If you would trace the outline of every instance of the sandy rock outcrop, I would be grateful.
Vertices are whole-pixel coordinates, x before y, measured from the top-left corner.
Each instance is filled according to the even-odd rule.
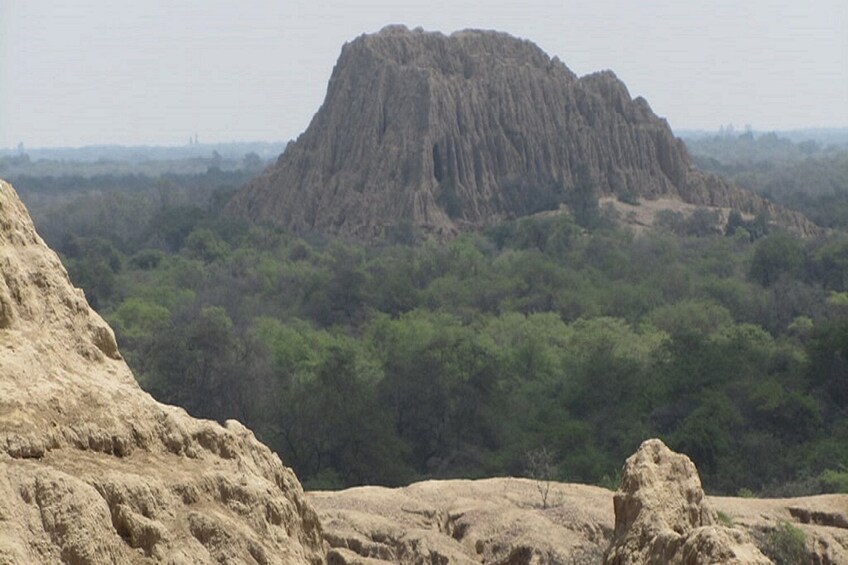
[[[599,563],[612,533],[611,492],[602,488],[584,485],[552,483],[547,507],[543,507],[537,481],[517,478],[427,481],[400,488],[360,487],[338,492],[311,492],[306,495],[320,516],[329,548],[328,563],[344,564],[400,563],[404,564],[435,563],[562,564]]]
[[[321,563],[324,557],[320,525],[293,472],[238,422],[228,421],[225,426],[192,418],[181,409],[157,403],[138,386],[118,350],[112,330],[86,303],[83,293],[72,286],[58,258],[37,235],[25,208],[9,184],[0,180],[0,564],[58,563],[87,564],[110,563]]]
[[[731,208],[750,214],[767,211],[772,219],[802,234],[817,230],[801,216],[778,207],[719,178],[695,169],[684,145],[642,97],[632,98],[624,84],[609,70],[580,77],[532,43],[497,32],[469,30],[446,35],[392,25],[375,34],[364,35],[345,45],[331,76],[325,100],[306,131],[263,174],[237,193],[228,206],[231,212],[256,221],[270,221],[300,233],[315,231],[370,239],[402,226],[412,226],[440,236],[558,207],[578,185],[589,185],[594,195],[649,199],[672,198],[696,205]]]
[[[732,522],[735,527],[742,528],[761,543],[771,534],[786,524],[803,532],[808,562],[819,565],[836,565],[848,563],[848,495],[838,494],[823,495],[784,499],[763,499],[724,497],[710,497],[709,501],[717,511],[723,512]]]
[[[644,442],[636,453],[627,460],[623,469],[621,484],[614,497],[615,529],[613,540],[604,557],[605,565],[652,564],[707,564],[711,563],[764,564],[770,563],[744,531],[719,525],[716,512],[707,501],[695,466],[687,456],[670,451],[658,438]]]
[[[321,516],[330,564],[427,563],[487,563],[509,565],[624,563],[630,564],[703,563],[771,563],[757,547],[768,547],[768,536],[788,526],[802,531],[807,562],[822,565],[848,564],[848,495],[827,495],[788,499],[759,499],[704,496],[695,467],[687,457],[672,452],[658,440],[649,440],[626,463],[620,488],[616,493],[592,486],[551,482],[547,508],[542,503],[538,481],[515,478],[475,480],[426,481],[401,488],[361,487],[334,492],[309,492],[306,497]]]

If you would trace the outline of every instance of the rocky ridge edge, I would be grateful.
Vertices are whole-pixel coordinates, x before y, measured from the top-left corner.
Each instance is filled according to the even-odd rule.
[[[183,409],[159,404],[141,390],[119,353],[112,330],[86,303],[83,293],[72,286],[59,259],[38,236],[26,210],[9,184],[0,180],[0,563],[70,562],[75,564],[168,562],[175,563],[251,562],[268,563],[321,563],[324,558],[320,525],[293,472],[238,422],[228,421],[225,426],[189,417]]]

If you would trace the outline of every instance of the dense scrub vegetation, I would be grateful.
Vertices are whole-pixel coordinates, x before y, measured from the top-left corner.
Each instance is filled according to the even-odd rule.
[[[16,180],[50,246],[60,251],[73,279],[114,327],[122,350],[143,387],[163,401],[181,405],[197,416],[245,421],[311,487],[404,483],[417,478],[522,474],[528,453],[543,449],[552,455],[556,479],[613,485],[622,462],[646,437],[657,436],[694,459],[709,491],[729,493],[796,494],[848,488],[848,238],[840,233],[819,241],[801,241],[783,233],[682,236],[661,230],[638,236],[599,221],[589,232],[566,216],[527,218],[445,243],[413,242],[411,230],[402,230],[375,246],[294,237],[276,228],[247,225],[221,215],[222,203],[250,172],[210,170],[202,174],[139,179],[139,183],[49,194],[50,186]]]

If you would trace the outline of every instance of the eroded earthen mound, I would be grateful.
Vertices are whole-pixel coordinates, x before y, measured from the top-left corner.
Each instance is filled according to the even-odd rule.
[[[345,45],[332,74],[324,102],[307,129],[263,175],[241,190],[228,206],[231,211],[253,220],[269,221],[299,232],[319,231],[368,239],[400,226],[411,226],[440,235],[558,207],[581,187],[588,187],[594,197],[615,195],[646,199],[671,198],[697,205],[731,208],[750,214],[767,211],[773,219],[801,233],[816,229],[801,216],[778,208],[755,195],[694,169],[683,142],[675,138],[666,121],[657,117],[643,98],[632,99],[624,84],[609,70],[581,77],[531,43],[498,32],[462,31],[448,36],[393,26],[373,35],[364,35]]]
[[[191,418],[181,409],[157,403],[140,389],[119,353],[112,330],[88,306],[81,291],[72,287],[58,258],[36,234],[27,212],[10,185],[0,180],[0,563],[19,564],[44,563],[144,563],[158,561],[173,563],[318,563],[323,559],[320,525],[292,471],[240,424],[231,420],[224,426]]]

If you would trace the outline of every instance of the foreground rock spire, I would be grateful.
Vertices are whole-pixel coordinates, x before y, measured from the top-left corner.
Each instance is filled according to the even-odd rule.
[[[673,452],[658,439],[651,439],[644,442],[635,454],[628,458],[623,469],[621,484],[614,497],[615,527],[613,538],[604,558],[604,565],[689,565],[714,563],[735,564],[767,564],[772,562],[760,552],[743,530],[724,527],[719,524],[716,511],[707,502],[695,465],[687,456]]]
[[[182,409],[157,403],[138,386],[118,350],[112,330],[87,304],[82,291],[73,287],[58,258],[37,235],[27,212],[10,185],[0,180],[0,564],[59,563],[88,564],[111,563],[319,563],[324,561],[320,525],[292,471],[238,422],[228,421],[225,426],[189,417]]]
[[[803,234],[815,228],[800,216],[778,208],[756,196],[694,169],[683,143],[675,138],[666,121],[657,117],[642,97],[632,99],[625,85],[609,70],[579,78],[556,58],[551,58],[533,43],[492,31],[464,31],[446,35],[392,26],[372,35],[364,35],[345,45],[330,79],[325,99],[308,128],[263,175],[241,190],[229,205],[230,211],[256,221],[270,221],[300,233],[314,231],[371,239],[399,227],[410,226],[441,236],[557,207],[580,189],[592,195],[677,199],[691,204],[732,208],[748,213],[768,212],[773,219]]]

